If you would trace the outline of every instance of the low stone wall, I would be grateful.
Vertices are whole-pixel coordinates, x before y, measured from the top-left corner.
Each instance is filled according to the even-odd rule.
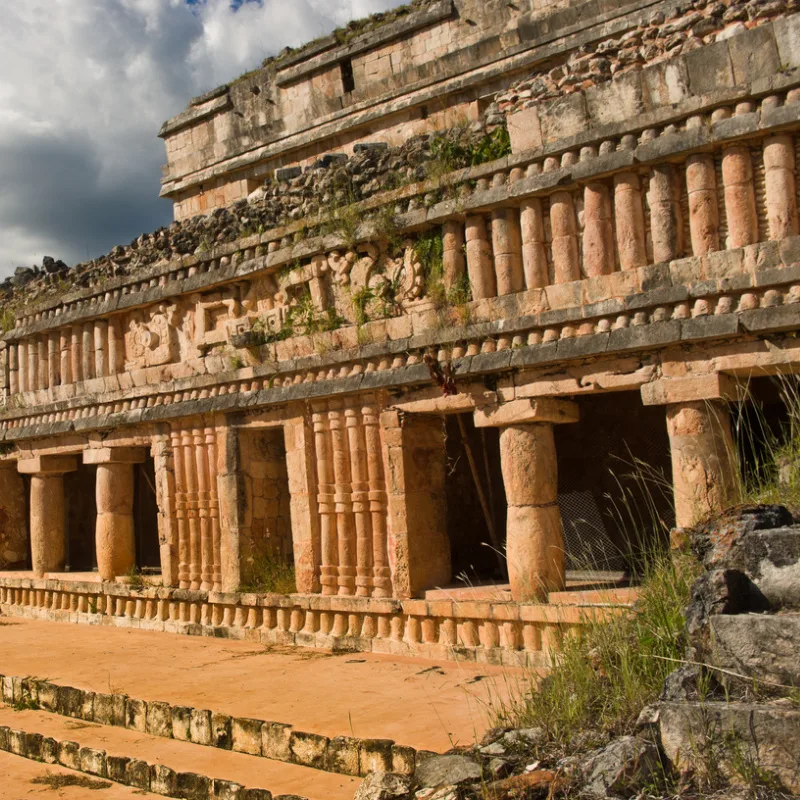
[[[8,615],[96,625],[110,625],[185,634],[235,638],[274,644],[289,644],[348,652],[371,652],[522,667],[544,667],[563,636],[591,620],[601,620],[625,611],[628,606],[603,604],[587,605],[522,604],[490,601],[404,600],[312,595],[232,594],[150,587],[139,590],[117,583],[69,583],[61,580],[2,578],[0,582],[0,611]]]
[[[126,728],[155,736],[233,751],[326,771],[360,777],[374,771],[413,774],[416,763],[428,753],[385,739],[369,739],[351,736],[330,737],[296,730],[290,724],[233,716],[211,710],[175,705],[160,701],[147,701],[118,694],[105,694],[52,683],[48,681],[17,676],[0,676],[3,703],[17,707],[24,705],[38,706],[44,711],[100,724]]]

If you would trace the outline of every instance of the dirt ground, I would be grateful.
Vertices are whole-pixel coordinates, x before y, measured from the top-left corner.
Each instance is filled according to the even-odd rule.
[[[308,649],[267,647],[261,644],[120,628],[78,625],[5,617],[0,620],[0,674],[35,677],[94,691],[124,693],[134,698],[165,701],[242,716],[292,724],[299,730],[332,736],[347,735],[370,738],[389,738],[405,745],[442,752],[454,746],[470,744],[492,725],[492,712],[512,693],[524,689],[530,676],[522,672],[495,667],[438,662],[365,653],[333,654]]]

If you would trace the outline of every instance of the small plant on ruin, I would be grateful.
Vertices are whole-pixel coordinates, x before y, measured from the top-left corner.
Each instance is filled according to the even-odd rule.
[[[248,578],[239,586],[239,591],[245,593],[265,593],[288,594],[296,592],[295,570],[293,564],[283,562],[270,553],[255,556],[248,570]]]
[[[33,697],[28,689],[24,688],[19,699],[15,700],[12,705],[14,711],[38,710],[42,709],[40,705]]]
[[[0,314],[0,327],[3,333],[6,333],[12,330],[15,326],[15,314],[12,308],[5,306]]]
[[[241,369],[245,367],[245,363],[243,358],[238,355],[234,355],[229,357],[228,362],[228,366],[230,370],[237,370]]]
[[[133,591],[142,591],[145,587],[145,582],[140,569],[136,566],[132,566],[126,576],[127,582],[130,587]]]
[[[369,322],[368,308],[371,303],[376,300],[376,296],[372,289],[365,286],[352,294],[351,300],[353,307],[355,324],[360,327]]]
[[[444,269],[444,255],[442,235],[440,229],[435,229],[421,235],[414,244],[415,255],[419,261],[423,275],[426,295],[438,306],[443,305],[446,300],[446,294],[443,283]]]

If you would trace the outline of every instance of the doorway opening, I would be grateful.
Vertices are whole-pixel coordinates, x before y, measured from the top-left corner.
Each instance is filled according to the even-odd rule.
[[[66,549],[65,570],[71,572],[91,572],[97,569],[95,537],[96,509],[96,466],[84,464],[79,461],[77,469],[64,475],[64,485],[66,528]]]

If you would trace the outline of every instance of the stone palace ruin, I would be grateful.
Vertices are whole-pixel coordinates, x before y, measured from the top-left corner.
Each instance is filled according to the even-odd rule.
[[[167,152],[161,195],[174,203],[175,223],[71,270],[50,258],[41,271],[20,270],[6,289],[0,384],[0,610],[9,614],[300,644],[536,665],[558,634],[587,613],[616,613],[584,589],[580,572],[605,573],[616,588],[633,542],[608,512],[613,481],[631,459],[671,478],[675,499],[659,511],[670,525],[688,526],[728,501],[738,465],[730,418],[748,390],[768,399],[770,377],[800,368],[800,249],[797,170],[800,151],[800,16],[797,1],[686,0],[420,0],[264,62],[262,67],[198,98],[161,128]],[[295,565],[296,593],[282,594],[250,590],[263,560]]]

